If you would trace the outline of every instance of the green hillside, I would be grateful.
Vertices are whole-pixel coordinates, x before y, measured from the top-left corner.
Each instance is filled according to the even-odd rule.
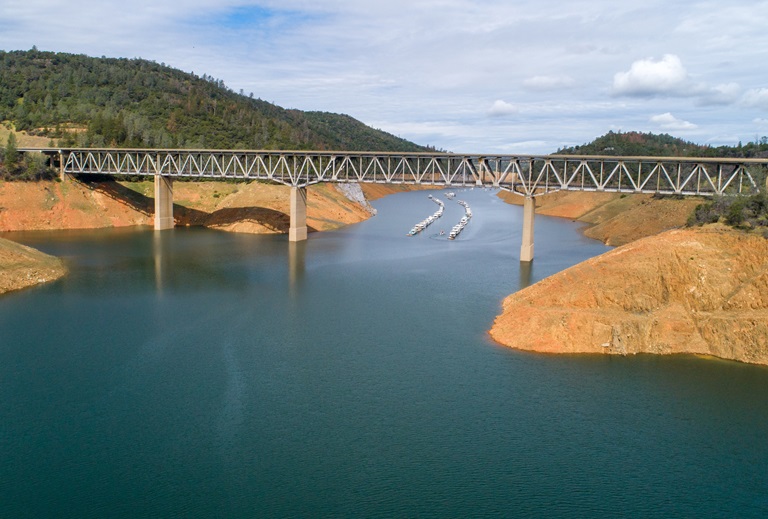
[[[721,146],[715,147],[696,144],[665,134],[658,134],[635,132],[616,133],[611,131],[589,143],[557,150],[557,154],[589,155],[629,156],[731,157],[763,157],[768,156],[768,138],[764,137],[756,142],[735,146]]]
[[[52,138],[61,145],[92,147],[105,146],[175,148],[372,150],[381,151],[425,151],[423,147],[385,132],[373,129],[346,115],[285,109],[242,92],[233,92],[220,81],[206,75],[199,76],[142,59],[95,58],[79,55],[33,51],[0,51],[0,120],[14,125],[16,129]]]

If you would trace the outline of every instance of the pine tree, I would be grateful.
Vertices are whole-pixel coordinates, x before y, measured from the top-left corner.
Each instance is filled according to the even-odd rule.
[[[16,166],[18,159],[19,152],[18,154],[17,142],[15,134],[11,132],[8,137],[4,155],[4,159],[5,165],[7,170],[12,170]]]

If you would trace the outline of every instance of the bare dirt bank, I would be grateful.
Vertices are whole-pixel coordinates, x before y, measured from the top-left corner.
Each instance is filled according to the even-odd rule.
[[[408,184],[359,184],[367,200],[372,201],[379,199],[392,194],[410,191],[436,189],[440,188],[437,186],[427,186]]]
[[[0,238],[0,294],[24,288],[41,283],[52,281],[61,277],[66,273],[66,269],[59,259],[36,250],[14,242]]]
[[[644,352],[661,354],[688,353],[708,355],[751,363],[768,364],[768,239],[714,226],[706,228],[674,230],[636,241],[570,268],[506,298],[490,333],[498,343],[520,349],[551,353],[631,354]]]
[[[536,198],[536,210],[537,214],[566,218],[590,224],[583,232],[588,237],[599,240],[609,245],[617,246],[667,230],[683,226],[697,205],[703,202],[701,198],[689,197],[683,199],[661,198],[643,194],[624,195],[616,193],[574,192],[558,192]],[[506,192],[500,192],[499,196],[508,203],[519,205],[523,202],[523,197]]]
[[[83,183],[73,180],[60,182],[52,181],[30,182],[0,182],[0,231],[79,229],[148,225],[153,224],[153,182],[114,182]],[[177,225],[201,225],[228,231],[258,233],[287,233],[289,225],[289,187],[261,183],[189,182],[174,182],[174,214]],[[371,214],[359,204],[350,200],[332,185],[322,184],[308,187],[307,223],[310,230],[328,230],[369,218]]]
[[[0,231],[15,231],[106,228],[153,224],[153,182],[123,182],[109,181],[88,183],[68,179],[64,181],[16,182],[0,182]],[[205,226],[225,231],[255,233],[287,233],[290,221],[289,187],[261,183],[191,182],[175,182],[174,187],[174,214],[177,226]],[[60,261],[28,248],[3,240],[0,249],[0,293],[56,279],[65,273]],[[333,185],[321,184],[308,187],[307,225],[309,231],[323,231],[362,221],[372,216],[370,211],[361,204],[350,199]],[[383,195],[398,191],[394,188],[377,190]]]

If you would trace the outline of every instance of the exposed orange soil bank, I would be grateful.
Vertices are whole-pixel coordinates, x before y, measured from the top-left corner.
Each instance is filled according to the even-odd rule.
[[[0,294],[57,279],[66,274],[66,269],[58,258],[53,257],[31,248],[0,238]]]
[[[42,181],[40,182],[0,182],[0,231],[48,230],[63,229],[82,229],[150,224],[152,216],[116,199],[117,189],[92,189],[80,183],[69,181],[62,182]],[[119,187],[118,183],[108,183]]]
[[[536,213],[546,215],[567,218],[590,224],[583,232],[587,236],[613,246],[623,245],[637,239],[653,235],[666,230],[683,226],[694,209],[702,200],[693,196],[679,200],[667,198],[658,199],[650,195],[623,195],[615,193],[577,192],[558,192],[536,198]],[[522,204],[523,197],[502,191],[499,196],[506,201],[513,204]]]
[[[391,194],[409,191],[435,189],[435,186],[420,186],[408,184],[360,184],[360,185],[367,200],[372,201],[382,198]]]
[[[643,352],[662,354],[681,353],[703,354],[752,363],[768,364],[768,239],[719,227],[709,227],[702,229],[673,230],[628,244],[566,270],[506,298],[490,333],[497,342],[520,349],[552,353],[580,353],[631,354]]]
[[[76,229],[153,225],[153,182],[119,182],[111,181],[88,184],[69,179],[62,182],[0,182],[0,231]],[[289,226],[289,187],[261,183],[189,182],[175,182],[174,187],[174,212],[176,225],[199,225],[228,231],[254,233],[287,233]],[[4,240],[0,245],[0,293],[55,279],[65,271],[59,261],[20,245]],[[308,188],[307,224],[310,231],[323,231],[362,221],[372,215],[359,204],[351,201],[332,184],[320,184]],[[403,190],[401,186],[373,186],[369,193],[372,199]]]
[[[153,221],[153,184],[149,182],[132,183],[120,182],[105,182],[89,184],[69,180],[62,182],[0,182],[0,231],[74,229],[151,225]],[[287,232],[289,224],[289,188],[256,182],[231,184],[222,182],[175,182],[174,187],[174,213],[177,225],[202,225],[229,231],[260,233],[274,233]],[[308,225],[311,230],[327,230],[366,219],[370,214],[358,204],[351,202],[331,185],[321,184],[308,188]]]

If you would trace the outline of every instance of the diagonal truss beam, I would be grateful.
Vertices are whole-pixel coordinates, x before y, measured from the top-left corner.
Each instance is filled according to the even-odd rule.
[[[158,175],[169,177],[262,180],[300,187],[322,182],[345,182],[415,184],[438,186],[493,186],[525,196],[537,196],[556,191],[566,190],[711,196],[757,192],[764,185],[768,170],[768,159],[651,157],[496,155],[433,153],[212,150],[67,149],[20,149],[61,156],[67,174]]]

